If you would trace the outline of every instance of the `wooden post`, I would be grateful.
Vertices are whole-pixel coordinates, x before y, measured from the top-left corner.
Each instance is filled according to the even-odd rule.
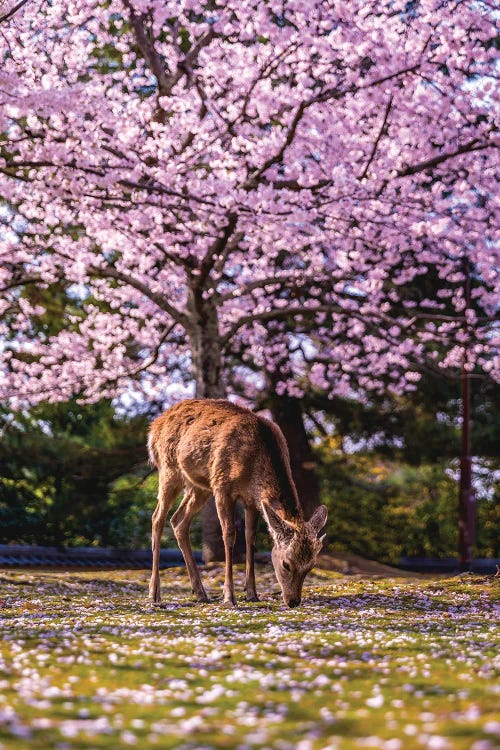
[[[461,377],[461,394],[462,410],[461,433],[460,479],[459,492],[459,538],[458,542],[459,564],[461,571],[471,570],[475,540],[476,512],[475,497],[472,485],[471,427],[471,380],[470,373],[467,367],[467,346],[465,346]],[[470,267],[467,258],[464,262],[465,281],[464,288],[465,294],[466,310],[470,308],[471,298],[471,290]]]
[[[472,472],[470,407],[471,393],[471,380],[464,363],[461,376],[462,396],[462,444],[460,464],[459,513],[459,560],[460,570],[465,571],[470,570],[473,557],[473,548],[475,541],[475,518],[476,514],[475,497],[472,485]]]

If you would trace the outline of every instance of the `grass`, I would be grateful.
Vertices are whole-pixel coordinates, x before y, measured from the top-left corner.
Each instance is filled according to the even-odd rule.
[[[475,577],[394,579],[344,576],[319,569],[306,582],[303,607],[293,610],[283,608],[270,567],[258,570],[263,602],[241,603],[234,611],[221,606],[222,571],[219,566],[202,572],[216,601],[206,606],[193,603],[184,569],[170,569],[162,573],[164,606],[155,608],[146,601],[147,571],[100,572],[5,571],[0,574],[0,749],[39,748],[65,750],[130,747],[193,750],[216,748],[299,750],[378,748],[385,750],[494,750],[500,743],[499,627],[498,618],[499,578]],[[242,590],[242,570],[236,574]]]

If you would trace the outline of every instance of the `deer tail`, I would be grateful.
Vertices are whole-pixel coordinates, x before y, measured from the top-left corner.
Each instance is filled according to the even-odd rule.
[[[158,455],[156,451],[155,442],[155,436],[151,429],[148,436],[147,446],[149,458],[149,463],[154,467],[158,467]]]

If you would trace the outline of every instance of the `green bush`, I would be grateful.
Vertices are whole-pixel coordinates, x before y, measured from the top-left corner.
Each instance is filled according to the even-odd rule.
[[[346,454],[340,451],[334,440],[330,438],[320,448],[322,498],[329,508],[328,537],[333,549],[351,551],[366,557],[392,563],[397,562],[401,556],[426,556],[453,557],[457,555],[458,499],[457,482],[448,475],[446,463],[411,465],[381,456],[375,452]],[[477,504],[478,515],[476,557],[498,556],[499,552],[498,530],[500,518],[500,496],[498,492],[492,499],[479,498]]]

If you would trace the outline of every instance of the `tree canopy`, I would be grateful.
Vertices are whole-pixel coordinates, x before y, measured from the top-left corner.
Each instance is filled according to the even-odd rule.
[[[315,354],[309,377],[332,394],[346,394],[354,377],[357,388],[403,390],[419,378],[417,363],[430,355],[446,366],[460,365],[466,345],[469,368],[479,365],[498,377],[498,362],[492,354],[500,265],[493,239],[494,194],[493,19],[489,3],[428,0],[395,3],[265,2],[167,2],[156,0],[73,1],[23,5],[2,26],[0,186],[3,197],[2,269],[0,276],[4,372],[0,394],[13,405],[81,396],[88,400],[114,396],[139,382],[150,399],[193,379],[198,396],[223,396],[230,384],[227,363],[242,350],[253,363],[266,361],[273,368],[282,359],[284,339],[297,333],[308,339],[302,351]],[[57,331],[42,322],[54,290],[66,286]],[[474,275],[473,304],[466,304],[463,288],[467,265]],[[292,367],[276,385],[285,391],[295,378]],[[268,341],[269,322],[276,322],[272,342]]]

